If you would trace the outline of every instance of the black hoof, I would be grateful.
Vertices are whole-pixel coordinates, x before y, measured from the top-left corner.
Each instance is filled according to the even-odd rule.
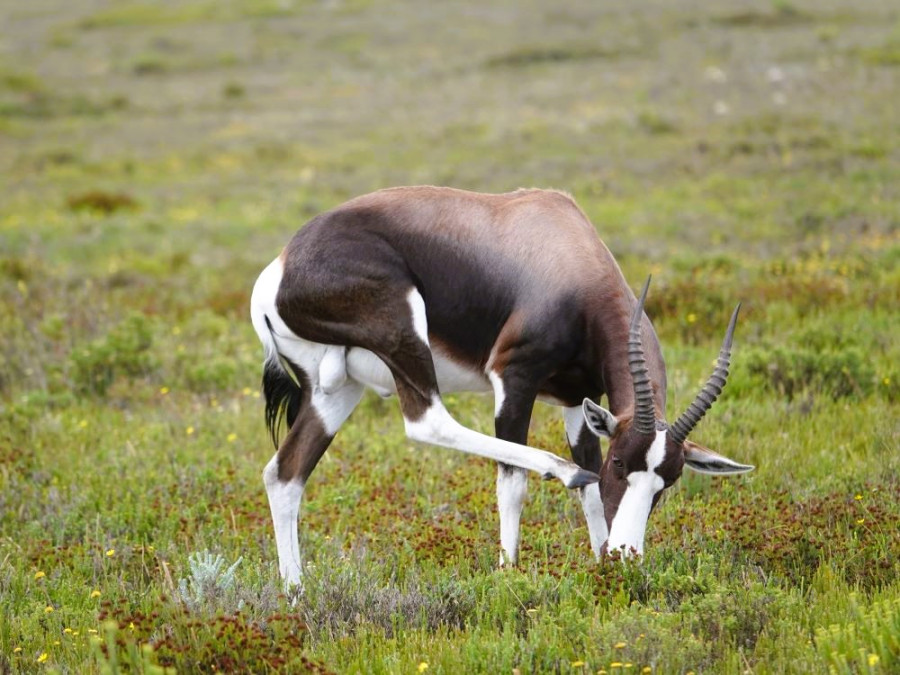
[[[594,483],[598,483],[600,480],[600,476],[590,471],[579,469],[569,480],[566,484],[566,487],[570,489],[579,488]]]

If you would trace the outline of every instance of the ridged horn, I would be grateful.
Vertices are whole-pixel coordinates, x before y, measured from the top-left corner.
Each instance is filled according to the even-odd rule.
[[[643,352],[641,336],[641,326],[643,314],[643,309],[651,278],[649,275],[634,311],[630,327],[628,342],[629,367],[633,384],[635,401],[634,406],[633,428],[641,434],[654,434],[656,429],[655,413],[652,392],[652,388]]]
[[[682,443],[710,408],[721,393],[727,381],[733,335],[741,304],[739,302],[732,315],[714,371],[695,399],[688,408],[676,421],[670,429],[669,433],[672,439],[678,443]]]

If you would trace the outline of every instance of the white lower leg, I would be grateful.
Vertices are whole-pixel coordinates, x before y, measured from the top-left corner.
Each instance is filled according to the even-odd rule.
[[[304,487],[303,483],[297,480],[285,482],[278,479],[277,453],[264,469],[263,475],[273,520],[281,576],[287,589],[294,585],[301,585],[301,571],[298,532],[299,511]]]
[[[595,557],[599,559],[602,546],[608,538],[608,529],[598,483],[579,488],[579,495],[588,527],[591,547]]]
[[[595,557],[599,559],[602,546],[608,538],[608,531],[602,499],[598,484],[594,485],[589,485],[579,489],[579,496],[588,527],[591,547]],[[582,436],[587,430],[585,419],[581,406],[577,406],[563,409],[563,414],[567,439],[571,448],[575,448]]]
[[[527,472],[522,469],[498,466],[497,487],[497,496],[500,519],[500,532],[501,546],[500,565],[516,563],[520,538],[520,519],[527,491]]]
[[[573,488],[597,481],[597,476],[581,469],[573,463],[564,460],[548,452],[513,443],[482,434],[462,426],[451,417],[439,398],[435,397],[431,406],[420,419],[413,421],[405,420],[406,433],[411,439],[443,446],[484,457],[509,465],[537,472],[546,477],[556,477],[568,487]]]

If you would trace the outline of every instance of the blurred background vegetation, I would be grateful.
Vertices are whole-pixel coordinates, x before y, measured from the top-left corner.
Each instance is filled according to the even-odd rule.
[[[563,670],[628,662],[660,670],[859,671],[897,666],[897,573],[900,254],[900,9],[879,0],[676,2],[378,2],[366,0],[164,0],[0,2],[0,641],[0,670],[100,668],[128,639],[153,646],[147,662],[194,670],[294,667],[401,672],[429,662],[432,673],[482,667]],[[706,374],[731,307],[744,301],[732,380],[699,439],[759,468],[750,479],[726,483],[688,476],[651,522],[648,561],[624,574],[591,563],[578,507],[555,486],[534,483],[526,516],[522,575],[495,573],[496,530],[490,464],[419,446],[412,463],[394,402],[366,399],[317,471],[304,509],[309,556],[339,571],[317,572],[298,610],[311,628],[299,636],[274,577],[275,554],[259,472],[269,455],[257,389],[261,353],[246,314],[252,282],[294,231],[313,215],[359,193],[401,184],[439,184],[484,191],[548,186],[572,192],[635,286],[654,273],[647,310],[659,330],[670,373],[670,417],[685,406]],[[244,613],[212,602],[221,641],[195,631],[171,579],[188,576],[188,555],[206,548],[243,563],[234,574]],[[566,455],[559,416],[538,409],[531,442]],[[490,406],[476,398],[450,398],[464,423],[490,430]],[[126,630],[99,653],[83,638],[109,617]],[[234,647],[234,632],[254,635],[254,650]],[[297,640],[293,663],[273,635]]]

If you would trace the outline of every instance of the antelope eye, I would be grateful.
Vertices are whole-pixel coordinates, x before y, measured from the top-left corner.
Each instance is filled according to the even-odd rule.
[[[624,469],[624,464],[622,460],[618,457],[614,455],[611,459],[613,465],[617,470],[621,470]]]

